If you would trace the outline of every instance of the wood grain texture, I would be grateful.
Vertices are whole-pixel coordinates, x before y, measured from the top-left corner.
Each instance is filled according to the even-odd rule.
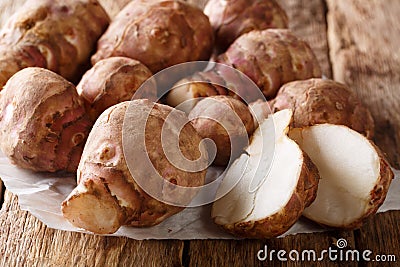
[[[171,240],[161,241],[141,241],[131,240],[127,238],[107,237],[61,231],[48,228],[35,218],[28,213],[19,209],[16,197],[6,191],[4,204],[0,214],[0,266],[180,266],[182,257],[183,247],[183,242]]]
[[[205,241],[190,241],[189,262],[188,266],[303,266],[307,265],[318,266],[339,266],[343,264],[339,262],[331,262],[328,257],[324,257],[321,261],[317,261],[321,256],[321,252],[331,247],[335,249],[335,245],[338,238],[345,238],[349,243],[349,247],[355,247],[354,239],[352,231],[344,233],[332,232],[327,233],[305,234],[301,234],[294,236],[289,236],[284,238],[265,240],[254,240],[232,241],[221,240]],[[268,258],[260,261],[257,257],[259,250],[265,250],[265,245],[270,256],[273,249],[272,258]],[[305,250],[312,250],[316,252],[316,257],[315,261],[309,260],[307,254],[304,254],[304,261],[300,260],[302,259],[301,253]],[[299,257],[300,261],[293,261],[288,257],[291,250],[296,250],[300,253]],[[287,251],[285,256],[289,261],[282,261],[277,258],[277,253],[280,250]],[[357,266],[356,262],[350,262],[345,266]],[[259,256],[264,257],[263,253]]]
[[[332,72],[329,59],[329,54],[327,38],[326,9],[325,2],[322,0],[277,0],[277,1],[287,13],[289,20],[289,28],[299,37],[308,42],[315,53],[320,64],[323,74],[330,79],[332,76]]]
[[[355,241],[359,251],[370,250],[374,253],[369,258],[374,259],[375,255],[394,255],[396,258],[396,262],[391,261],[382,263],[382,266],[399,266],[400,256],[400,224],[399,226],[400,215],[400,211],[391,211],[383,214],[378,214],[372,219],[365,223],[361,229],[354,231]],[[374,260],[369,262],[362,262],[366,266],[378,266]]]
[[[400,25],[398,20],[400,12],[400,2],[396,0],[381,1],[377,0],[366,1],[360,0],[328,0],[329,12],[328,18],[329,26],[328,34],[333,72],[334,78],[350,86],[370,109],[375,120],[377,134],[375,139],[378,145],[389,157],[392,164],[399,168],[400,164],[400,53],[399,45],[400,41]]]

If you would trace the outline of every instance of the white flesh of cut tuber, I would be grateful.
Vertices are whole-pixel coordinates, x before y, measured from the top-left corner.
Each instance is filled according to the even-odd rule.
[[[321,177],[315,201],[304,211],[303,215],[318,223],[333,227],[349,229],[360,227],[365,219],[376,212],[385,199],[393,174],[387,162],[379,149],[366,138],[355,131],[345,126],[325,124],[294,129],[290,133],[290,137],[297,141],[300,146],[310,157],[318,169]]]
[[[293,140],[289,139],[287,135],[292,117],[292,110],[283,110],[272,115],[262,122],[253,135],[250,145],[246,148],[246,152],[231,165],[224,178],[217,194],[225,191],[227,187],[231,187],[233,182],[237,181],[237,176],[242,175],[241,179],[230,192],[215,202],[212,209],[212,216],[215,222],[227,231],[239,236],[255,238],[268,238],[280,235],[288,230],[298,219],[306,206],[310,204],[315,197],[319,176],[316,168]],[[256,178],[261,178],[261,183],[252,193],[249,189]]]

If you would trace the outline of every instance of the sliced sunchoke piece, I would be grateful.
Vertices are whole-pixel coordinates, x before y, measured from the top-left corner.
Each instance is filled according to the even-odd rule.
[[[376,212],[385,199],[393,174],[384,156],[374,144],[357,132],[345,126],[328,124],[321,124],[313,126],[293,129],[290,133],[290,137],[296,140],[302,149],[307,153],[318,168],[321,178],[316,199],[303,213],[308,218],[321,224],[333,227],[351,229],[360,227],[365,219]]]
[[[230,187],[234,186],[232,190],[214,203],[212,209],[212,216],[216,224],[235,235],[251,238],[269,238],[281,235],[285,232],[298,220],[304,209],[314,200],[318,184],[319,175],[316,168],[308,157],[293,140],[289,139],[287,135],[292,117],[292,111],[284,110],[270,116],[260,124],[259,128],[254,132],[251,142],[244,154],[231,165],[226,174],[216,195],[220,198],[220,192],[224,192]],[[258,186],[254,187],[254,180],[261,180]],[[237,180],[238,175],[242,176],[237,184],[233,185]]]

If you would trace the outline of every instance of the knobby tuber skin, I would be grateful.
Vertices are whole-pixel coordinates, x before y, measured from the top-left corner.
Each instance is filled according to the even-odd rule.
[[[4,85],[9,78],[18,71],[26,67],[43,67],[58,73],[70,81],[77,82],[89,63],[89,59],[98,39],[108,25],[109,19],[107,14],[96,0],[79,0],[66,2],[59,0],[28,1],[18,12],[11,17],[0,32],[0,86]]]
[[[237,71],[227,66],[219,64],[216,64],[213,68],[207,71],[197,72],[192,75],[182,79],[176,83],[168,94],[166,100],[167,104],[182,110],[188,113],[202,97],[207,97],[221,95],[231,96],[232,97],[248,103],[255,101],[262,96],[257,86],[251,86],[249,80],[243,78],[243,76]]]
[[[19,71],[9,79],[0,95],[0,144],[2,152],[11,159],[12,163],[20,167],[37,171],[43,171],[54,172],[63,170],[71,172],[76,171],[83,149],[84,143],[92,125],[85,112],[83,102],[77,94],[75,86],[57,74],[45,69],[34,67],[30,67]]]
[[[208,60],[211,54],[213,45],[213,32],[207,16],[199,9],[184,2],[155,0],[150,1],[138,0],[134,0],[127,5],[115,18],[106,32],[99,40],[96,54],[92,58],[93,64],[102,59],[113,56],[125,56],[138,60],[144,64],[154,73],[176,64],[190,61],[203,60]]]
[[[262,30],[272,28],[288,28],[288,19],[285,12],[275,0],[224,0],[209,0],[204,10],[205,14],[209,17],[210,21],[215,33],[216,49],[218,53],[224,52],[234,40],[243,34],[255,30]]]
[[[175,107],[181,104],[187,100],[191,100],[197,98],[213,96],[220,95],[232,95],[231,91],[225,87],[225,80],[218,73],[213,71],[203,72],[198,72],[177,82],[169,93],[167,97],[167,103],[170,105]]]
[[[244,34],[234,41],[225,53],[220,55],[217,60],[218,62],[235,68],[246,74],[249,78],[253,80],[268,99],[273,98],[282,85],[291,81],[308,79],[315,77],[321,77],[321,72],[318,61],[315,55],[308,44],[294,35],[289,30],[283,29],[269,29],[261,31],[254,30]]]
[[[175,84],[169,92],[166,98],[166,103],[171,106],[175,107],[187,113],[187,115],[202,98],[220,95],[230,96],[241,99],[234,92],[234,88],[227,88],[225,79],[214,69],[207,72],[198,72],[188,77],[182,79]],[[244,86],[240,87],[241,83],[234,84],[240,88],[245,88]]]
[[[213,162],[215,165],[226,166],[229,162],[231,158],[234,159],[241,154],[248,143],[248,137],[254,132],[254,124],[252,115],[247,107],[243,102],[228,96],[211,96],[203,99],[193,108],[188,117],[196,131],[204,138],[211,138],[215,143],[217,150],[216,156]]]
[[[311,79],[307,80],[290,82],[281,87],[275,99],[270,102],[272,110],[277,111],[289,108],[293,110],[294,114],[294,127],[302,127],[325,123],[345,125],[359,132],[372,140],[374,133],[374,123],[373,118],[370,112],[350,89],[345,85],[332,80],[324,79]]]
[[[139,61],[124,57],[111,57],[97,62],[91,69],[86,72],[77,86],[78,94],[84,99],[87,112],[92,120],[95,121],[103,111],[112,106],[121,102],[131,100],[141,85],[152,76],[151,71]],[[146,92],[140,92],[143,98],[155,99],[157,94],[156,86],[152,87],[146,87]]]
[[[79,165],[77,177],[78,185],[62,204],[63,216],[75,226],[100,234],[106,234],[116,232],[120,226],[125,225],[139,227],[146,227],[156,225],[184,208],[166,204],[153,198],[143,191],[129,171],[122,147],[122,129],[124,121],[124,117],[130,103],[134,102],[142,107],[152,107],[154,103],[143,99],[119,103],[109,108],[101,114],[90,133]],[[155,104],[146,123],[145,137],[147,153],[154,167],[164,179],[178,185],[188,187],[200,186],[204,184],[206,170],[194,172],[188,172],[175,167],[165,156],[161,142],[161,129],[168,115],[174,108],[159,104]],[[179,136],[180,143],[185,144],[180,148],[187,159],[194,160],[200,157],[199,147],[201,138],[188,122],[182,129]],[[138,162],[136,168],[143,168],[143,164]],[[181,111],[179,116],[186,116]],[[141,110],[136,110],[132,112],[141,112]]]

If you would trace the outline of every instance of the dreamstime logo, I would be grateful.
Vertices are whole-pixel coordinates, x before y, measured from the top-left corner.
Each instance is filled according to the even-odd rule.
[[[339,249],[343,249],[343,248],[347,247],[347,240],[343,238],[341,238],[337,240],[336,245]]]
[[[185,207],[194,207],[208,204],[225,195],[237,184],[244,173],[237,173],[236,180],[230,182],[228,187],[224,187],[223,193],[218,187],[226,171],[220,173],[200,187],[185,187],[170,182],[164,179],[152,162],[167,160],[170,167],[189,173],[199,172],[207,169],[214,159],[216,146],[211,139],[204,138],[199,145],[200,157],[194,160],[186,158],[180,146],[180,136],[186,124],[190,123],[186,113],[204,96],[208,96],[207,92],[194,93],[197,97],[185,97],[192,92],[185,91],[191,83],[211,85],[224,89],[227,95],[236,95],[248,104],[258,99],[266,100],[257,86],[244,74],[228,66],[212,62],[188,62],[171,67],[159,72],[141,86],[131,100],[146,98],[154,102],[153,107],[145,107],[137,101],[131,101],[125,114],[122,134],[123,150],[128,168],[137,183],[147,194],[160,201],[171,205]],[[153,134],[151,127],[147,127],[149,122],[149,118],[155,115],[155,103],[165,98],[170,91],[180,89],[179,95],[183,100],[164,119],[161,131],[161,137],[157,147],[161,147],[162,155],[149,151],[146,142],[148,136]],[[231,118],[223,120],[219,117],[211,115],[206,117],[219,123],[225,130],[230,138],[231,148],[235,145],[235,141],[232,137],[232,131],[246,131],[245,127],[237,114],[230,106],[211,102],[206,105],[220,104],[221,113]],[[188,82],[175,84],[183,78],[200,71],[222,76],[224,85],[219,79],[215,81],[196,75]],[[254,176],[249,191],[255,190],[261,183],[266,174]],[[271,166],[262,166],[262,170],[269,170]],[[273,153],[273,149],[269,148],[264,153]],[[154,98],[154,90],[158,91],[158,97]],[[270,138],[274,138],[274,133],[268,133]],[[230,163],[234,160],[231,154]],[[234,123],[227,124],[226,120]],[[159,137],[154,135],[154,139]]]
[[[341,238],[336,241],[336,246],[338,249],[330,247],[319,252],[311,249],[299,251],[294,249],[289,251],[283,250],[269,250],[266,244],[263,249],[260,249],[257,253],[257,259],[260,261],[264,261],[268,260],[270,261],[277,260],[285,262],[288,261],[308,261],[313,262],[326,260],[335,261],[352,261],[395,262],[397,257],[393,254],[381,254],[373,255],[373,253],[370,249],[360,251],[355,249],[351,249],[343,250],[348,246],[347,239]]]

